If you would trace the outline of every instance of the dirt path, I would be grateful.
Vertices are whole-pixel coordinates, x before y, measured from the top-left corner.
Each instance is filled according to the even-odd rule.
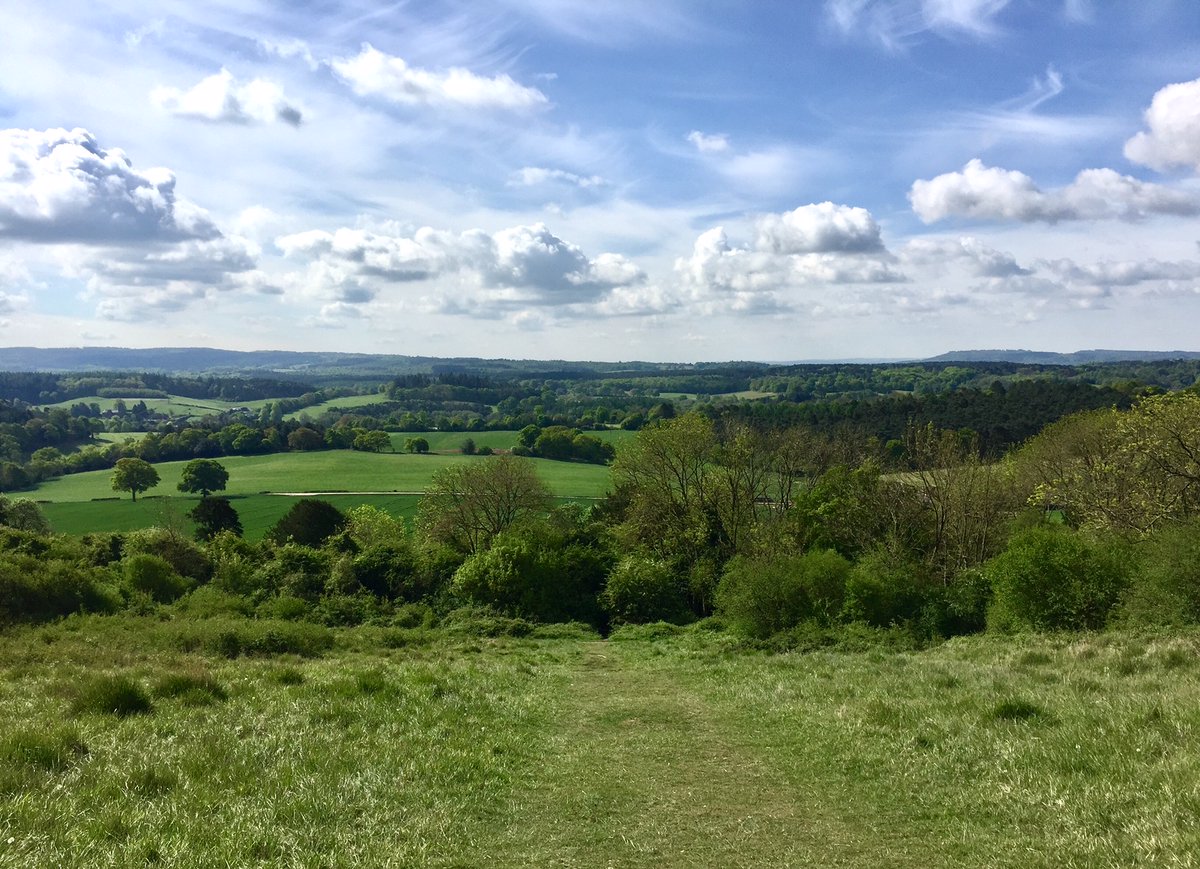
[[[736,730],[704,699],[673,679],[669,664],[651,659],[636,660],[614,644],[590,643],[574,671],[562,703],[559,724],[541,768],[532,771],[524,794],[517,794],[506,840],[486,850],[491,865],[610,867],[829,865],[830,835],[837,824],[812,793],[799,793],[737,738]]]

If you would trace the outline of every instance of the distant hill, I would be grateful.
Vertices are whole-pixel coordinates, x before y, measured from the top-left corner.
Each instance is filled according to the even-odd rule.
[[[1079,365],[1093,363],[1144,361],[1200,358],[1200,352],[1194,351],[1113,350],[1097,349],[1063,353],[1017,349],[978,350],[952,351],[924,360],[932,362],[1011,362],[1020,364]]]

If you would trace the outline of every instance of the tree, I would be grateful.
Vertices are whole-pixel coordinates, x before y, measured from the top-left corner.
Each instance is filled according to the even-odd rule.
[[[544,512],[549,506],[551,493],[530,462],[509,456],[495,456],[484,461],[449,466],[435,473],[418,509],[418,524],[429,538],[451,545],[462,552],[472,554],[487,548],[493,538],[522,518]]]
[[[328,538],[339,531],[346,525],[346,516],[330,503],[318,499],[301,498],[292,507],[267,533],[268,538],[280,544],[290,541],[307,546],[318,547]]]
[[[116,463],[111,483],[113,491],[130,491],[134,502],[138,493],[152,488],[158,484],[160,479],[158,472],[150,463],[142,459],[134,458],[123,458]]]
[[[230,503],[228,498],[212,498],[204,497],[187,515],[197,523],[196,538],[205,541],[210,540],[222,531],[230,531],[240,537],[244,531],[237,512]]]
[[[288,435],[287,441],[289,449],[299,451],[307,451],[323,449],[326,445],[323,436],[313,429],[303,426],[296,429]]]
[[[392,448],[390,438],[386,432],[381,430],[362,430],[354,437],[353,446],[354,450],[379,453]]]
[[[199,492],[205,499],[211,492],[225,490],[228,479],[228,471],[217,461],[210,459],[195,459],[187,463],[183,468],[181,481],[177,487],[179,491],[187,493]]]
[[[428,453],[430,448],[427,438],[417,436],[406,439],[404,447],[406,452],[420,454]]]
[[[476,443],[473,438],[468,438],[461,444],[461,453],[464,455],[475,455],[477,451]]]

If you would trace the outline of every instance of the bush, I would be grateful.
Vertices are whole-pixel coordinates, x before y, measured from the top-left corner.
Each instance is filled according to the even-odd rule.
[[[1166,528],[1142,543],[1139,562],[1116,616],[1123,624],[1143,626],[1182,626],[1200,623],[1200,522]]]
[[[810,552],[797,556],[768,559],[736,558],[729,563],[716,591],[716,610],[737,633],[756,638],[765,638],[811,619],[826,625],[834,620],[841,609],[850,567],[849,562],[832,550]]]
[[[0,558],[0,625],[21,622],[42,622],[80,612],[108,613],[117,611],[121,605],[120,596],[110,583],[113,575],[102,568],[82,567],[56,560],[46,561],[34,557],[10,554]]]
[[[110,714],[119,717],[151,713],[154,707],[149,695],[139,683],[129,677],[121,676],[100,676],[94,678],[79,688],[71,707],[74,714],[94,713],[99,714]]]
[[[883,548],[877,548],[867,553],[857,562],[847,578],[842,616],[845,621],[859,621],[871,626],[881,628],[917,621],[927,604],[935,603],[935,588],[919,566]]]
[[[276,543],[283,544],[288,542],[315,547],[319,546],[328,538],[341,531],[347,521],[345,515],[333,505],[325,501],[311,498],[302,498],[296,502],[286,514],[267,532],[266,537]]]
[[[1103,627],[1128,582],[1129,575],[1128,554],[1120,544],[1103,545],[1060,526],[1045,525],[1026,530],[1013,537],[1005,551],[985,564],[984,571],[994,590],[994,599],[988,614],[988,627],[997,630],[1027,629],[1040,630],[1089,630]]]
[[[188,580],[176,573],[171,564],[164,559],[154,555],[144,554],[128,555],[123,564],[126,587],[133,591],[144,593],[158,603],[172,603],[190,590],[191,584]]]
[[[207,555],[195,542],[172,530],[154,527],[132,532],[125,537],[123,553],[126,557],[138,553],[156,556],[168,562],[174,571],[180,575],[203,583],[208,581],[212,573],[212,565]]]
[[[600,602],[614,624],[641,624],[658,621],[683,621],[689,615],[683,588],[678,578],[666,563],[641,555],[628,555],[620,560],[608,577]]]
[[[232,594],[212,585],[207,585],[196,589],[178,600],[175,607],[177,611],[189,617],[202,619],[235,616],[251,617],[255,609],[252,602],[243,596]]]

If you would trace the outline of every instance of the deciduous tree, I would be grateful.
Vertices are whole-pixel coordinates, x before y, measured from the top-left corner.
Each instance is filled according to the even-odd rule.
[[[160,479],[158,472],[150,463],[138,458],[123,458],[116,463],[111,483],[114,491],[130,491],[134,502],[138,493],[150,489],[157,485]]]

